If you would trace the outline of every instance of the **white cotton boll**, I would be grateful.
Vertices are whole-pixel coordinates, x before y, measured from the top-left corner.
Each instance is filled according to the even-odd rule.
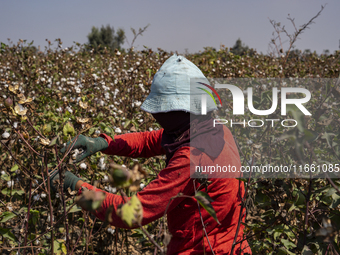
[[[81,93],[81,89],[77,87],[75,89],[76,93]]]
[[[103,179],[105,182],[109,180],[108,176],[106,174]]]
[[[73,150],[73,152],[72,156],[71,156],[73,160],[76,160],[76,156],[77,158],[78,154],[80,154],[80,151],[78,149],[74,149],[76,150]]]
[[[5,171],[1,171],[1,175],[5,175],[7,173]]]
[[[97,135],[98,135],[102,132],[100,130],[96,130],[95,133]]]
[[[120,166],[126,168],[126,165],[123,164]]]
[[[37,186],[38,182],[38,180],[34,180],[32,183],[32,186],[35,187]]]
[[[117,191],[116,187],[113,187],[109,185],[110,186],[105,186],[105,190],[109,192],[110,193],[116,193]]]
[[[105,170],[106,164],[104,163],[105,159],[106,158],[102,157],[99,159],[99,164],[98,165],[101,170]],[[105,176],[104,176],[104,181],[106,177],[107,178],[109,177]]]
[[[43,76],[40,80],[43,82],[47,81],[46,80]]]
[[[49,213],[48,215],[47,220],[47,222],[50,222],[51,218]],[[52,216],[53,222],[54,220],[54,216]]]
[[[18,122],[14,122],[13,125],[14,128],[16,129],[18,126]]]
[[[144,87],[142,83],[141,82],[138,86],[139,86],[144,94],[145,90]]]
[[[122,114],[124,112],[122,110],[118,110],[118,114]]]
[[[115,229],[114,229],[110,227],[110,228],[107,229],[107,232],[113,235],[115,233]]]
[[[142,103],[143,102],[137,101],[134,102],[134,103],[136,107],[140,107]]]
[[[145,184],[141,183],[140,184],[140,189],[143,189],[145,186]]]
[[[39,201],[40,195],[38,194],[34,196],[33,195],[33,200],[37,201],[38,199]]]
[[[48,196],[44,193],[41,193],[41,198],[46,198]]]
[[[14,186],[14,181],[8,181],[7,183],[7,187],[10,188],[13,186]]]
[[[253,144],[253,141],[252,140],[248,140],[247,143],[248,145]]]
[[[121,133],[122,132],[120,128],[119,127],[115,129],[115,133]]]
[[[150,132],[154,130],[153,129],[152,127],[149,127],[149,130]]]
[[[87,167],[86,163],[81,163],[79,167],[82,169],[87,169]]]
[[[6,139],[10,137],[10,135],[6,130],[2,135],[3,138]]]
[[[72,114],[73,112],[73,111],[69,105],[68,107],[67,105],[66,110]]]
[[[143,119],[139,119],[138,122],[142,123],[144,120]]]

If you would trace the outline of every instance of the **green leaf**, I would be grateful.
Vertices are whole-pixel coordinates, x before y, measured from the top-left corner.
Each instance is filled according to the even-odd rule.
[[[321,138],[324,139],[326,139],[327,143],[330,148],[332,148],[333,144],[332,143],[332,136],[337,136],[333,133],[329,133],[325,132],[322,136]]]
[[[280,240],[281,242],[288,250],[292,248],[296,248],[296,245],[290,241],[286,239],[282,239]]]
[[[275,254],[278,255],[296,255],[296,254],[289,251],[285,248],[284,247],[280,247],[282,248],[279,248],[277,253]]]
[[[17,169],[18,171],[18,167],[19,168],[17,164],[16,164],[9,170],[12,172],[16,171]]]
[[[95,127],[93,127],[89,129],[89,135],[91,135],[99,128]]]
[[[297,208],[293,203],[292,205],[289,209],[288,212],[290,212]]]
[[[58,240],[54,240],[54,254],[60,255],[65,254],[67,253],[65,251],[64,253],[63,246],[62,248],[63,242],[65,240],[59,239]],[[66,247],[65,248],[66,250]]]
[[[69,212],[70,213],[74,213],[80,211],[81,211],[83,210],[79,207],[75,206],[73,206]],[[65,210],[68,211],[69,207]]]
[[[200,191],[198,191],[195,195],[196,200],[197,200],[202,207],[213,217],[218,224],[221,224],[217,218],[216,213],[212,205],[211,204],[213,201],[207,193]]]
[[[330,207],[331,208],[335,208],[333,209],[337,208],[337,207],[340,203],[340,197],[337,193],[333,193],[332,196],[332,203]]]
[[[283,140],[288,138],[292,138],[296,139],[298,136],[298,134],[297,129],[292,129],[284,133],[280,136],[278,140]]]
[[[98,191],[88,190],[84,190],[81,195],[76,198],[76,203],[84,209],[88,211],[93,211],[98,209],[101,205],[106,196],[104,192]]]
[[[56,144],[59,137],[57,136],[53,138],[52,139],[49,145],[47,146],[51,147],[55,145]]]
[[[64,254],[67,254],[67,249],[64,243],[61,243],[61,249]]]
[[[63,133],[66,137],[69,133],[72,137],[73,136],[75,135],[75,131],[73,125],[69,122],[68,122],[64,125],[63,129]]]
[[[110,127],[105,127],[103,131],[107,134],[112,134],[113,133],[113,129]]]
[[[131,198],[128,202],[124,204],[119,208],[117,210],[117,215],[130,227],[135,226],[141,224],[143,217],[143,210],[142,205],[140,201],[136,195],[135,195],[131,197]]]
[[[107,126],[105,123],[101,122],[99,125],[102,130],[104,130]]]
[[[278,230],[278,232],[276,229],[273,236],[274,240],[277,240],[278,237],[281,236],[282,232],[282,230]]]
[[[0,235],[4,236],[3,237],[8,239],[12,241],[16,241],[16,237],[14,235],[10,230],[10,229],[1,228],[0,226]]]
[[[1,175],[1,179],[5,181],[10,181],[11,180],[10,175],[9,176],[6,172],[5,174]]]
[[[35,225],[38,223],[39,217],[40,212],[37,210],[30,210],[30,219],[32,224]]]
[[[2,212],[1,218],[2,216],[2,220],[0,222],[3,223],[7,221],[12,218],[16,217],[17,215],[11,212],[7,211],[3,213]]]
[[[19,195],[23,195],[25,193],[24,190],[12,190],[12,195],[18,194]]]
[[[127,170],[117,165],[110,173],[110,174],[112,178],[114,187],[127,187],[131,184],[130,181],[131,175],[130,171]]]
[[[124,125],[124,129],[125,129],[130,125],[131,121],[132,120],[127,120]]]
[[[305,124],[304,115],[299,108],[296,107],[296,105],[288,105],[286,109],[287,109],[287,112],[292,112],[290,113],[294,116],[293,117],[297,122],[297,128],[298,128],[300,132],[304,132],[305,127],[304,129]]]
[[[311,142],[315,141],[318,137],[320,135],[316,132],[308,129],[304,129],[304,140],[310,143]]]

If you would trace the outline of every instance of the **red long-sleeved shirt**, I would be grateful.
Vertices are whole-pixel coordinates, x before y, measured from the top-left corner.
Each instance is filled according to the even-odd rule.
[[[213,160],[205,153],[196,153],[195,149],[187,146],[181,148],[176,151],[165,169],[161,170],[156,179],[149,183],[143,190],[138,192],[137,195],[143,206],[143,218],[142,225],[147,224],[163,216],[170,199],[180,193],[190,196],[195,194],[193,181],[190,177],[190,164],[198,164],[203,162],[207,165],[211,164],[230,165],[240,168],[240,159],[237,148],[230,131],[224,126],[225,147],[219,157]],[[201,212],[211,246],[216,254],[230,254],[230,252],[235,235],[239,218],[241,197],[244,193],[243,183],[233,178],[211,178],[212,183],[208,185],[208,194],[214,201],[212,205],[216,212],[220,225],[201,207]],[[205,254],[212,254],[208,242],[204,234],[196,200],[191,198],[177,198],[172,200],[167,212],[168,227],[172,237],[168,246],[167,254]],[[104,134],[100,135],[108,141],[109,147],[102,153],[113,155],[132,157],[150,157],[165,154],[161,144],[163,129],[158,131],[133,133],[114,136],[115,140]],[[103,221],[107,210],[111,205],[115,208],[112,213],[112,225],[122,228],[129,228],[116,214],[117,207],[125,202],[121,196],[102,191],[106,193],[106,197],[100,209],[93,214]],[[236,246],[234,254],[251,253],[248,243],[244,241]],[[239,230],[237,240],[243,240],[243,225],[241,224]],[[94,189],[92,185],[84,182],[83,186],[89,189]],[[196,180],[196,189],[199,185]]]

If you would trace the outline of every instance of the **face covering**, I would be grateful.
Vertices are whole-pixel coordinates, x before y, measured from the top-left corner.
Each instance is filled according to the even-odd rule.
[[[182,111],[174,111],[170,112],[164,113],[159,113],[153,114],[153,116],[157,121],[164,129],[165,132],[170,135],[179,135],[185,131],[190,127],[190,113]]]
[[[161,145],[165,149],[167,158],[166,163],[167,165],[171,158],[178,149],[185,146],[189,146],[194,147],[214,158],[218,157],[222,150],[225,143],[224,138],[223,125],[218,125],[213,128],[213,118],[209,115],[195,115],[182,111],[172,111],[172,112],[152,114],[157,121],[164,129]]]

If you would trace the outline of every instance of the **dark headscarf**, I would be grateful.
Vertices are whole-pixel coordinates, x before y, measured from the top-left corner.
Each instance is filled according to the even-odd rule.
[[[168,164],[175,152],[182,147],[189,146],[196,148],[213,158],[217,158],[223,148],[225,143],[224,138],[223,125],[218,125],[213,128],[213,118],[209,115],[195,115],[182,111],[172,111],[172,112],[152,114],[154,117],[164,129],[161,145],[166,150],[166,164]]]

